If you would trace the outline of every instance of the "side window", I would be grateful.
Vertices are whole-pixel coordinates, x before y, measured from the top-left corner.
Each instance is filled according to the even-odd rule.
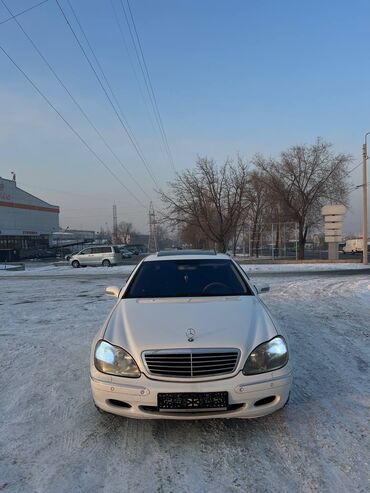
[[[93,247],[92,249],[91,247],[91,253],[96,254],[101,253],[101,248],[97,247]]]
[[[92,248],[87,248],[83,250],[79,253],[82,255],[84,255],[92,253]]]
[[[101,246],[103,247],[96,247],[96,252],[94,253],[110,253],[111,251],[111,247]]]

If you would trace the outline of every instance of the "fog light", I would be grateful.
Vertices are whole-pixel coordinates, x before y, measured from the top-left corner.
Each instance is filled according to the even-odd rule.
[[[275,400],[276,396],[269,396],[255,402],[254,405],[256,407],[257,407],[269,404]]]

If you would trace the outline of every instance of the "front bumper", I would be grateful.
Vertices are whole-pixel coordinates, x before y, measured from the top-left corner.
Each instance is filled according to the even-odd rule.
[[[137,379],[133,379],[109,376],[94,370],[90,378],[92,392],[95,403],[100,409],[115,414],[127,417],[146,419],[182,419],[180,420],[219,418],[254,418],[264,416],[274,412],[283,407],[288,399],[292,381],[291,368],[289,364],[281,370],[253,376],[245,376],[240,372],[235,376],[218,380],[195,382],[176,382],[150,379],[144,373]],[[229,409],[225,411],[160,412],[157,407],[157,393],[200,392],[222,392],[227,390],[229,398]],[[270,402],[261,404],[257,402],[270,397]]]

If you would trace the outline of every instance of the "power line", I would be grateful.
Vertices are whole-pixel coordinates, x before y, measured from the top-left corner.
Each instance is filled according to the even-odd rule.
[[[96,55],[94,50],[78,17],[75,10],[71,4],[70,0],[67,0],[69,7],[78,26],[92,55],[99,70],[106,84],[114,102],[118,108],[120,114],[132,137],[140,151],[142,154],[142,152],[136,138],[135,139],[134,133],[127,120],[120,104],[104,71],[100,62]]]
[[[369,183],[357,185],[352,188],[348,191],[349,194],[353,193],[353,192],[358,190],[365,186],[366,186],[366,187],[370,185],[370,182],[367,182]]]
[[[353,171],[362,165],[362,163],[360,163],[358,164],[345,174],[345,176],[349,176]]]
[[[175,172],[176,171],[172,154],[164,127],[162,117],[158,107],[157,100],[152,83],[150,75],[143,51],[140,39],[129,1],[127,0],[127,3],[137,42],[140,52],[143,63],[145,70],[145,75],[143,72],[144,80],[146,73],[147,78],[150,88],[149,94],[152,96],[151,100],[153,107],[154,112],[157,116],[158,121],[160,130],[169,159],[172,167]],[[137,49],[135,43],[134,44],[135,50],[137,54],[139,61],[140,57],[138,56]],[[125,16],[131,33],[130,26],[125,12]],[[122,0],[120,0],[122,8],[124,9]],[[140,65],[142,70],[141,63]]]
[[[146,207],[131,190],[130,191],[119,178],[109,167],[105,162],[90,146],[86,141],[79,133],[67,120],[51,102],[48,98],[26,73],[16,62],[6,50],[0,45],[0,49],[11,62],[26,79],[38,93],[63,121],[82,143],[107,170],[126,191],[143,207],[146,209]]]
[[[127,120],[117,98],[101,65],[89,40],[84,30],[80,21],[79,20],[75,10],[69,0],[67,0],[68,4],[76,22],[77,23],[82,34],[88,47],[103,78],[114,101],[117,106],[122,118],[130,133],[133,137],[134,142],[140,150],[142,152],[136,138],[134,137],[134,133]]]
[[[130,141],[155,185],[159,188],[158,182],[152,173],[149,165],[144,157],[139,145],[127,121],[108,81],[91,45],[74,9],[73,8],[69,0],[67,1],[75,19],[93,56],[95,61],[96,62],[115,101],[121,113],[121,117],[101,80],[80,41],[77,35],[65,14],[58,0],[55,0],[68,26],[76,40],[82,52],[100,85],[104,93],[121,124]]]
[[[361,161],[360,163],[355,166],[350,170],[346,173],[345,172],[344,178],[345,178],[351,174],[354,171],[362,165]],[[360,185],[361,186],[356,186],[348,190],[348,194],[350,194],[362,186]]]
[[[68,94],[70,98],[93,129],[108,149],[128,175],[146,196],[150,201],[150,197],[140,184],[135,178],[122,161],[114,151],[107,141],[88,116],[84,110],[56,72],[55,70],[27,32],[25,30],[21,24],[15,17],[14,20],[23,33],[27,38],[35,50],[47,66],[54,76],[58,82]],[[12,14],[11,10],[9,8],[5,2],[5,0],[0,0],[9,13]]]
[[[137,58],[144,80],[149,96],[149,97],[157,123],[159,127],[166,151],[170,161],[171,166],[175,172],[176,170],[172,154],[164,127],[163,122],[159,108],[148,68],[135,22],[129,1],[127,0],[128,11],[129,11],[131,22],[134,30],[135,38],[133,34],[128,16],[122,0],[120,2],[128,27]]]
[[[126,124],[123,120],[118,111],[102,82],[91,61],[71,24],[68,19],[63,9],[60,4],[59,0],[55,0],[58,6],[66,23],[73,35],[83,54],[95,76],[104,93],[124,130],[140,159],[144,165],[150,177],[156,186],[159,188],[158,182],[151,171],[149,166],[133,136],[131,134]],[[77,17],[72,6],[68,0],[68,2],[70,7],[77,21],[78,21]],[[78,22],[79,26],[86,40],[87,38],[80,23]],[[91,47],[89,48],[93,51]]]
[[[160,146],[163,153],[166,154],[166,151],[163,146],[163,141],[161,133],[159,128],[155,126],[155,121],[154,123],[153,116],[148,105],[147,98],[146,98],[137,72],[135,67],[123,29],[122,24],[120,20],[116,9],[114,5],[114,0],[110,0],[111,7],[113,12],[114,16],[122,41],[124,47],[126,52],[133,72],[135,77],[136,82],[146,109],[152,128],[156,133],[159,129],[160,142]]]
[[[44,0],[38,3],[16,14],[12,14],[11,17],[8,18],[2,21],[0,21],[0,25],[1,25],[13,19],[15,19],[23,14],[32,10],[48,2],[48,0]]]

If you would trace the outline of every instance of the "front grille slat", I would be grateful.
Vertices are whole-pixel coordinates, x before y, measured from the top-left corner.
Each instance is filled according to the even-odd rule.
[[[195,364],[196,369],[197,368],[208,368],[227,367],[234,367],[236,363],[213,363],[211,364]],[[168,366],[162,363],[162,364],[151,363],[150,366],[152,368],[168,368]],[[182,365],[175,364],[177,365],[171,365],[171,367],[178,369],[184,368],[187,369],[189,368],[189,365],[185,365],[181,364]],[[193,361],[193,365],[194,367],[194,363]]]
[[[144,362],[150,374],[185,378],[200,377],[222,375],[229,373],[233,373],[236,369],[239,357],[239,349],[231,350],[229,349],[216,351],[204,349],[186,349],[174,351],[168,350],[147,351],[143,353]]]

